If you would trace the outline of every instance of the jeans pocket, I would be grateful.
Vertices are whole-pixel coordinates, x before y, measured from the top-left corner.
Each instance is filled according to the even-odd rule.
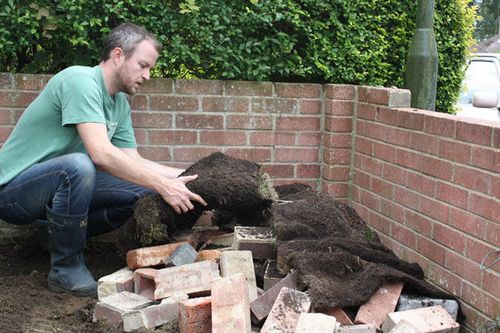
[[[25,224],[29,223],[33,221],[33,219],[27,211],[18,203],[14,202],[15,203],[0,204],[0,219],[12,224]]]

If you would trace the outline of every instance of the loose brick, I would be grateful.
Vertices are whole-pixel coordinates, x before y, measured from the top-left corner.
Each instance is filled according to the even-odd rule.
[[[324,311],[325,314],[333,316],[336,318],[337,322],[343,325],[353,325],[353,322],[349,316],[343,309],[336,307],[332,308]]]
[[[196,258],[198,254],[196,250],[188,243],[184,243],[177,247],[174,251],[165,261],[165,266],[168,267],[179,266],[194,263]]]
[[[377,331],[376,327],[373,325],[366,324],[363,324],[359,325],[353,325],[341,327],[338,329],[336,333],[376,333]]]
[[[458,333],[459,331],[460,325],[452,319],[449,314],[442,306],[438,305],[438,306],[429,307],[418,309],[389,313],[382,326],[382,332],[388,332],[396,326],[401,320],[405,320],[412,325],[418,328],[422,333]]]
[[[280,281],[267,290],[255,300],[251,302],[250,306],[252,314],[252,320],[256,323],[262,322],[269,314],[281,290],[285,287],[291,289],[297,289],[298,285],[298,274],[296,270],[288,275]]]
[[[453,300],[445,299],[438,299],[418,297],[414,297],[406,295],[402,295],[399,299],[398,305],[396,309],[398,311],[403,311],[416,309],[420,308],[440,305],[449,313],[453,320],[457,320],[458,310],[458,305],[457,301]]]
[[[336,326],[336,321],[335,317],[326,315],[321,313],[301,313],[294,333],[334,333]]]
[[[233,249],[243,251],[247,250],[252,252],[252,258],[261,259],[273,259],[276,257],[275,238],[274,234],[270,228],[262,227],[250,227],[236,226],[234,229],[234,242]]]
[[[294,332],[297,325],[298,320],[301,313],[308,312],[311,304],[311,300],[307,294],[299,291],[284,287],[283,287],[280,292],[262,328],[261,333],[282,332]]]
[[[282,279],[286,277],[286,274],[284,274],[277,269],[277,265],[276,260],[269,260],[267,265],[266,266],[263,278],[263,283],[264,291],[268,290],[274,285],[281,281]]]
[[[388,106],[392,107],[396,107],[409,108],[410,106],[411,98],[411,94],[409,90],[405,89],[392,89],[391,88],[389,97]]]
[[[241,272],[227,277],[218,279],[213,282],[211,291],[212,305],[212,333],[234,332],[243,333],[251,333],[250,308],[250,304],[248,290],[248,286],[245,277]]]
[[[179,302],[179,333],[211,333],[212,326],[211,313],[212,306],[211,305],[211,297],[200,297]]]
[[[123,292],[106,297],[97,302],[94,310],[93,319],[94,322],[101,321],[106,321],[113,325],[121,325],[123,321],[122,316],[125,312],[142,309],[154,303],[149,299],[140,295],[139,295],[125,291]]]
[[[134,271],[133,277],[134,277],[134,292],[150,299],[154,299],[154,292],[156,287],[155,280],[158,271],[156,269],[148,268],[142,268]]]
[[[122,315],[123,327],[123,331],[126,332],[132,332],[142,328],[144,328],[144,324],[145,318],[142,312],[138,311],[130,311],[128,312],[127,312]]]
[[[204,261],[206,260],[211,261],[218,263],[222,252],[219,250],[214,250],[203,250],[199,252],[195,260],[195,262]]]
[[[134,274],[134,278],[136,293],[152,298],[157,300],[172,296],[181,293],[191,294],[196,293],[205,293],[210,291],[212,281],[216,278],[220,276],[218,267],[216,263],[209,261],[202,261],[184,265],[177,267],[172,267],[156,270],[155,274],[142,274],[143,270],[137,270]]]
[[[125,332],[130,332],[141,328],[152,329],[158,326],[171,322],[177,321],[179,316],[179,302],[188,299],[188,295],[184,294],[174,296],[174,297],[163,299],[160,304],[155,305],[151,305],[143,309],[134,311],[127,312],[122,315],[123,319],[123,328]]]
[[[222,253],[220,259],[220,264],[221,274],[224,278],[237,273],[243,273],[247,282],[249,291],[249,296],[250,302],[257,298],[256,280],[254,267],[253,263],[252,252],[250,251],[228,251]]]
[[[156,266],[165,264],[165,260],[177,247],[186,242],[180,242],[176,243],[157,246],[141,248],[133,250],[128,251],[126,256],[128,268],[133,269]]]
[[[124,291],[134,292],[134,288],[133,271],[127,268],[123,268],[118,271],[100,278],[98,281],[98,289],[97,287],[98,299],[100,299]]]
[[[405,320],[401,320],[394,328],[389,331],[388,333],[416,333],[421,333],[421,330],[417,329],[417,328]],[[383,332],[386,333],[387,332]]]
[[[355,319],[355,323],[367,324],[371,324],[379,328],[388,314],[394,311],[403,287],[403,283],[386,284],[379,288],[376,293],[372,295],[368,301],[360,307]]]

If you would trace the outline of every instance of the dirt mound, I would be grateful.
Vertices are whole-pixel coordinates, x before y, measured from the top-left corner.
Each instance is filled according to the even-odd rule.
[[[354,307],[362,305],[384,284],[390,282],[405,282],[405,293],[438,298],[455,299],[452,295],[442,292],[424,280],[424,274],[419,265],[401,260],[389,249],[381,243],[376,233],[371,229],[366,224],[352,208],[326,195],[313,192],[309,187],[295,184],[276,188],[282,203],[275,205],[273,209],[275,218],[273,226],[276,232],[278,245],[278,265],[281,270],[288,271],[293,268],[299,271],[299,279],[307,288],[316,309],[327,309],[333,307]]]

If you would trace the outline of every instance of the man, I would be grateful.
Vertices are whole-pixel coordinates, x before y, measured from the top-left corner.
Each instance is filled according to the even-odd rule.
[[[198,176],[177,177],[183,170],[164,166],[142,158],[137,151],[126,94],[135,94],[140,86],[150,78],[150,70],[155,64],[161,48],[155,37],[140,27],[126,22],[112,30],[105,43],[100,64],[94,67],[72,66],[55,75],[40,94],[25,111],[0,151],[0,219],[15,224],[26,224],[36,221],[47,225],[49,250],[51,257],[51,269],[48,276],[48,287],[52,290],[66,292],[81,296],[96,295],[96,282],[84,262],[83,253],[87,235],[93,235],[117,229],[133,214],[132,206],[139,197],[156,192],[178,213],[184,213],[194,208],[192,201],[205,205],[205,201],[198,195],[189,191],[185,185]]]

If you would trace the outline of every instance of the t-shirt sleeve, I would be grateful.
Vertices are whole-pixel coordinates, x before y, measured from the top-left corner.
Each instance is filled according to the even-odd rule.
[[[83,75],[74,75],[65,79],[60,85],[56,91],[57,98],[61,106],[62,122],[63,126],[88,122],[101,123],[106,123],[103,107],[103,100],[97,82],[89,75],[81,74]]]
[[[113,135],[111,139],[112,144],[119,148],[136,148],[137,146],[133,129],[131,117],[131,110],[127,103],[127,111],[124,116],[118,124],[116,130]]]

